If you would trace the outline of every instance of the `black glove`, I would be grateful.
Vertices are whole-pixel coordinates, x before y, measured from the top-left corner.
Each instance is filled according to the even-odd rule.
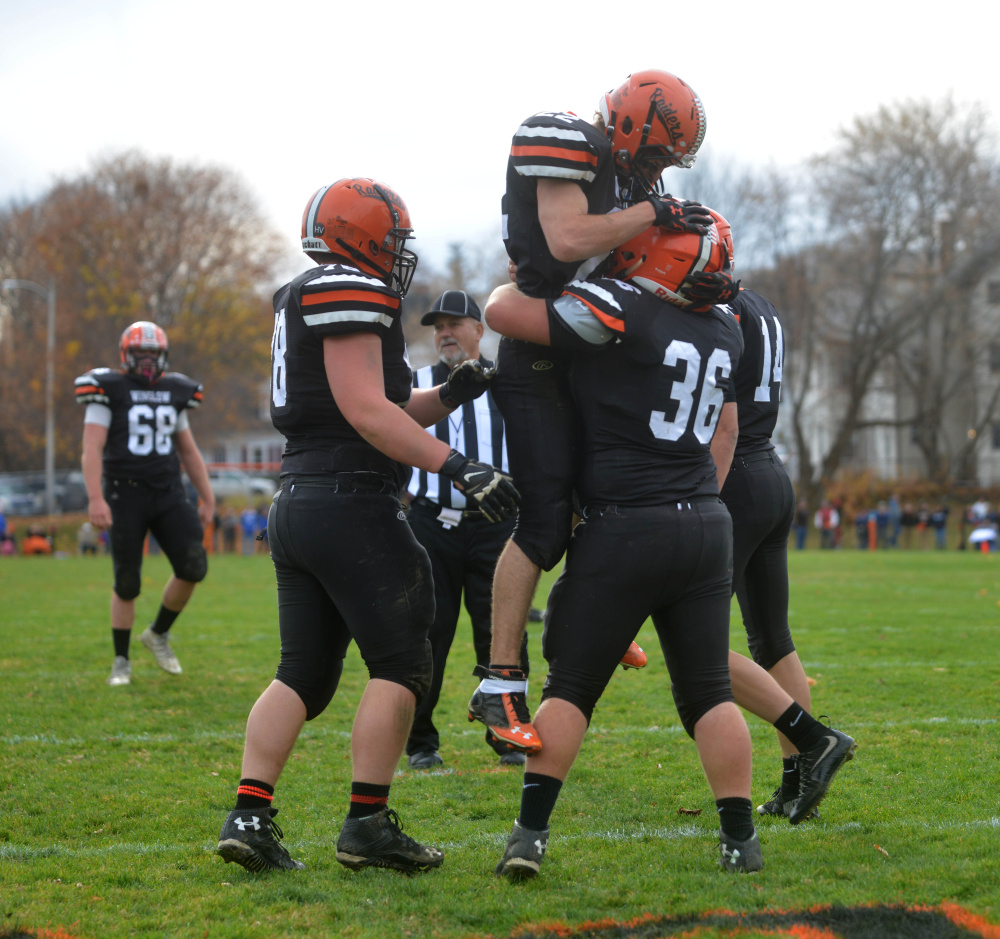
[[[704,311],[713,305],[731,303],[738,295],[740,282],[733,279],[731,272],[721,271],[712,273],[700,272],[688,275],[682,282],[680,291],[693,305],[695,310]]]
[[[455,408],[480,396],[486,391],[495,373],[495,368],[484,367],[480,360],[470,359],[455,366],[444,383],[439,387],[439,394],[442,402],[449,408]]]
[[[520,497],[510,477],[491,465],[469,459],[453,448],[438,474],[450,479],[463,491],[466,498],[474,499],[478,507],[488,521],[497,522],[515,515]]]
[[[653,207],[656,213],[655,224],[667,231],[703,235],[707,234],[713,222],[713,218],[707,209],[699,203],[691,201],[682,202],[669,195],[663,196],[651,195],[647,200]]]

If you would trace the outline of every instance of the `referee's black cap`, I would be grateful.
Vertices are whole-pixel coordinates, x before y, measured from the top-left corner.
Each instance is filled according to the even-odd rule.
[[[461,290],[447,290],[437,298],[431,308],[421,319],[421,325],[427,326],[432,325],[436,316],[442,314],[458,317],[471,317],[478,321],[482,322],[482,314],[475,300],[465,292]]]

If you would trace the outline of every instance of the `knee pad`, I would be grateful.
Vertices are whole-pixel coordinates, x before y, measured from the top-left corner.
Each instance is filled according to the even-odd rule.
[[[550,571],[561,559],[568,546],[572,530],[573,509],[571,500],[561,500],[537,510],[532,506],[521,505],[512,539],[529,560],[545,571]]]
[[[190,547],[182,564],[174,572],[178,579],[193,583],[200,583],[205,577],[208,569],[207,556],[204,546],[200,543]]]
[[[671,683],[671,690],[679,717],[686,732],[690,738],[694,740],[694,728],[699,719],[716,706],[727,701],[734,702],[730,688],[729,693],[724,693],[719,689],[712,693],[705,693],[694,697],[694,700],[688,700],[675,683]]]
[[[589,728],[593,712],[601,694],[593,695],[579,689],[572,689],[562,686],[555,688],[547,676],[544,684],[541,698],[542,702],[551,697],[558,698],[574,705],[582,712],[586,719]]]
[[[338,659],[321,675],[311,676],[311,682],[306,676],[289,672],[280,665],[275,677],[294,691],[301,699],[306,709],[306,720],[310,721],[321,714],[329,704],[333,697],[339,684],[343,669],[343,659]]]
[[[401,654],[397,653],[389,658],[366,662],[370,678],[390,681],[405,687],[415,694],[417,705],[421,702],[426,695],[430,687],[433,671],[431,645],[428,639],[424,638],[415,646]]]
[[[752,635],[748,632],[748,647],[754,661],[768,672],[783,658],[795,651],[795,647],[789,630],[786,626],[782,635],[772,636],[763,636],[756,633]]]
[[[122,600],[132,600],[139,596],[141,589],[141,573],[137,568],[136,570],[117,571],[114,582],[114,593]]]

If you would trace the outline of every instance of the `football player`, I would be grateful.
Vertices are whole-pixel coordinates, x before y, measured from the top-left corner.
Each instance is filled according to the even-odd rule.
[[[504,240],[516,284],[526,298],[557,298],[567,283],[593,272],[616,247],[653,225],[665,231],[704,233],[712,222],[702,205],[660,196],[653,189],[666,166],[691,167],[706,132],[705,112],[700,100],[688,84],[667,72],[652,70],[635,73],[601,99],[599,115],[593,124],[568,113],[539,113],[525,120],[512,138],[502,207]],[[526,682],[518,658],[530,605],[542,570],[550,570],[565,553],[572,525],[574,481],[578,467],[577,423],[566,377],[566,351],[503,338],[498,349],[498,373],[491,389],[507,426],[510,469],[523,497],[515,530],[498,563],[493,588],[493,633],[490,668],[476,670],[483,680],[469,704],[469,720],[479,719],[499,738],[528,753],[539,751],[543,741],[531,723],[526,701]],[[729,273],[698,271],[688,289],[710,301],[722,302],[735,292]],[[633,642],[621,662],[626,667],[642,667],[647,659]]]
[[[745,657],[731,652],[730,667],[735,699],[776,727],[784,761],[781,782],[769,801],[757,807],[761,815],[787,816],[793,825],[812,815],[837,770],[854,755],[855,741],[848,735],[815,722],[810,716],[811,698],[808,682],[789,630],[787,544],[795,510],[794,488],[771,440],[778,416],[784,356],[783,330],[775,307],[761,295],[744,287],[729,307],[740,323],[745,349],[734,376],[738,411],[738,427],[730,461],[719,461],[720,494],[733,519],[733,582],[754,663],[768,671],[788,696],[777,704],[762,704],[759,693],[769,685]],[[721,236],[733,258],[732,233],[724,219],[718,218]]]
[[[520,809],[496,872],[514,880],[537,875],[549,838],[549,819],[562,785],[578,753],[597,702],[629,644],[647,617],[652,617],[666,659],[682,724],[694,740],[720,816],[720,863],[726,871],[749,872],[762,868],[762,852],[752,821],[750,736],[731,691],[728,664],[728,632],[731,589],[732,531],[728,512],[720,500],[711,443],[718,421],[735,419],[734,375],[744,343],[732,315],[697,301],[686,289],[688,273],[726,271],[727,257],[714,224],[706,234],[672,234],[652,227],[614,252],[609,271],[619,277],[570,282],[556,299],[529,299],[510,284],[495,290],[486,308],[487,324],[503,334],[572,351],[571,388],[581,422],[581,469],[577,484],[583,516],[573,533],[562,572],[550,593],[542,645],[549,669],[535,723],[545,746],[527,759]]]
[[[157,616],[140,637],[161,668],[174,675],[183,671],[168,639],[169,630],[207,572],[207,557],[202,543],[204,526],[213,519],[215,502],[205,465],[190,426],[187,412],[201,406],[202,386],[183,374],[166,371],[169,347],[166,333],[152,322],[140,321],[127,327],[120,338],[120,369],[95,368],[75,380],[76,401],[85,406],[82,452],[82,468],[87,491],[89,520],[96,528],[108,528],[114,575],[111,609],[114,661],[107,684],[117,686],[131,683],[130,638],[135,615],[135,599],[140,594],[143,542],[150,531],[172,564],[173,575],[164,588]],[[181,478],[182,463],[200,499],[197,509],[188,499]]]
[[[351,744],[353,771],[349,809],[337,842],[336,859],[348,868],[386,867],[408,872],[440,867],[444,853],[404,835],[396,812],[388,807],[390,785],[406,742],[416,704],[427,691],[432,675],[428,631],[434,615],[433,581],[427,554],[415,539],[397,498],[415,465],[453,481],[488,520],[500,520],[516,512],[517,493],[509,479],[493,466],[469,459],[423,429],[486,391],[489,374],[477,360],[458,364],[442,385],[413,390],[401,324],[401,307],[418,259],[406,246],[413,234],[407,207],[396,191],[369,178],[346,178],[318,190],[307,203],[302,222],[302,249],[316,264],[274,294],[271,390],[271,422],[286,437],[279,488],[268,517],[269,544],[277,578],[281,654],[276,676],[251,710],[236,801],[219,834],[218,854],[252,871],[304,868],[279,842],[283,834],[274,822],[273,791],[303,724],[323,713],[336,691],[348,645],[354,640],[370,675],[355,718]]]

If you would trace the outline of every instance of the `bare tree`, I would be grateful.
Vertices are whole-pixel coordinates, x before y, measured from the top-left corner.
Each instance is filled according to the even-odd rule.
[[[807,370],[793,365],[788,372],[800,461],[800,488],[812,492],[839,469],[864,430],[882,426],[907,427],[924,456],[927,474],[940,480],[950,473],[949,406],[970,389],[970,357],[983,345],[982,326],[970,314],[972,296],[984,277],[1000,262],[1000,185],[983,114],[975,108],[962,109],[947,100],[936,104],[917,102],[881,108],[874,116],[856,119],[833,151],[812,162],[812,179],[819,238],[784,262],[798,299],[787,308],[791,322],[789,361],[807,361]],[[810,428],[819,407],[825,409],[823,440]],[[996,412],[995,396],[986,395],[978,420]]]

